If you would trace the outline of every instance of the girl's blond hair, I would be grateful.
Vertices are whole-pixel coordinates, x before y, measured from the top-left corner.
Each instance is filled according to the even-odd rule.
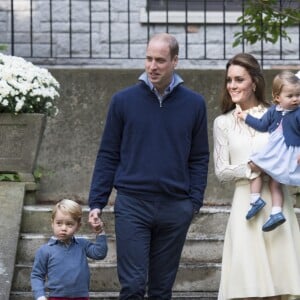
[[[55,217],[58,210],[62,211],[61,212],[70,214],[72,218],[78,222],[79,223],[81,223],[82,213],[82,209],[80,205],[76,202],[74,200],[66,199],[62,199],[64,200],[60,200],[55,206],[52,211],[52,215],[51,217],[52,221],[53,221]]]
[[[279,96],[284,86],[290,84],[294,85],[296,84],[300,84],[300,80],[293,72],[285,70],[286,71],[282,71],[275,76],[273,80],[272,89],[272,93],[273,101],[276,102],[275,99],[276,96]]]

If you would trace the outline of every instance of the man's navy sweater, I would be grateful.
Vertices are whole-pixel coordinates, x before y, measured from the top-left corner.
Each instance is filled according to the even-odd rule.
[[[199,210],[203,203],[204,192],[206,188],[209,156],[207,129],[206,105],[202,96],[180,85],[176,86],[166,97],[161,106],[154,92],[143,82],[139,83],[123,90],[114,95],[111,102],[101,143],[98,153],[94,170],[89,198],[90,209],[98,208],[102,209],[106,205],[113,186],[117,189],[119,193],[135,196],[139,198],[152,200],[157,196],[177,200],[190,198],[193,202],[195,210]]]

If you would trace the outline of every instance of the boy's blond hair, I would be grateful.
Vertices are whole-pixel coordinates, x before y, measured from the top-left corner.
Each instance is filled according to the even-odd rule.
[[[53,221],[55,217],[58,210],[62,211],[61,212],[70,214],[72,218],[78,222],[79,223],[81,223],[82,213],[82,209],[80,205],[76,202],[74,200],[66,199],[62,199],[64,200],[60,200],[55,206],[52,211],[52,215],[51,217],[52,221]]]

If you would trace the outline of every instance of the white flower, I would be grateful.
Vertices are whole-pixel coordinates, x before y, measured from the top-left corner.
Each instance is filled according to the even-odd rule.
[[[53,106],[51,102],[46,102],[45,106],[47,109]]]
[[[15,107],[15,111],[18,112],[21,110],[24,105],[24,101],[17,99],[17,102]]]
[[[5,107],[6,105],[7,107],[9,103],[7,99],[5,99],[0,103]]]
[[[43,113],[49,116],[55,116],[58,111],[55,101],[59,96],[59,91],[60,86],[56,79],[52,76],[48,70],[34,65],[20,57],[4,55],[0,53],[0,113]]]
[[[295,75],[300,79],[300,71],[298,71]]]

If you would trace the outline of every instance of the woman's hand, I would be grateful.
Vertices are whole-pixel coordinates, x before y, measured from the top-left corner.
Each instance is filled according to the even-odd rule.
[[[249,162],[248,163],[248,164],[252,172],[258,173],[261,172],[261,169],[251,161]]]

